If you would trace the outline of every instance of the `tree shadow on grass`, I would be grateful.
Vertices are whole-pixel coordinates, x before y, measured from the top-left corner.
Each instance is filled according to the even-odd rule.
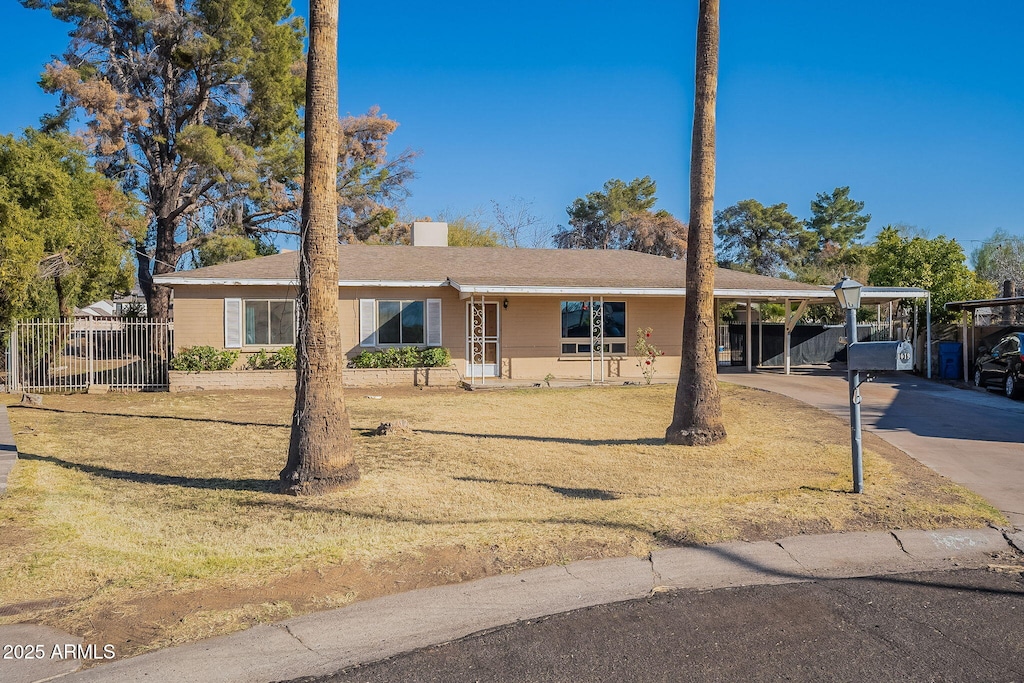
[[[255,479],[187,477],[121,470],[74,462],[51,456],[45,456],[28,453],[21,453],[18,459],[48,463],[62,468],[108,479],[163,486],[174,486],[206,490],[231,490],[247,492],[258,492],[277,493],[279,485],[278,480]]]
[[[106,412],[68,410],[50,407],[12,405],[8,407],[23,410],[54,412],[58,413],[76,415],[88,415],[140,419],[150,419],[221,424],[236,426],[257,427],[290,428],[290,423],[269,423],[208,418],[164,415],[140,414],[130,414]]]
[[[616,492],[592,488],[579,488],[563,487],[542,483],[517,482],[473,477],[452,477],[457,481],[500,484],[519,486],[543,488],[570,499],[601,500],[616,500],[624,495]]]
[[[656,530],[636,524],[606,520],[557,517],[531,519],[519,517],[437,518],[425,518],[381,512],[365,512],[340,508],[336,499],[325,505],[303,503],[288,495],[272,499],[244,500],[233,503],[237,508],[275,508],[291,512],[319,512],[372,521],[398,524],[443,525],[464,525],[493,523],[506,524],[531,524],[580,525],[626,531],[657,539],[664,547],[695,544],[684,535],[669,534],[662,530]],[[51,456],[23,453],[20,457],[25,460],[43,462],[67,469],[114,480],[161,486],[174,486],[203,490],[230,490],[246,492],[278,493],[278,480],[188,477],[129,471],[74,462]],[[578,489],[539,484],[521,484],[547,488],[568,498],[606,500],[618,499],[618,494],[598,489]],[[463,481],[491,483],[517,483],[465,477]]]
[[[601,519],[591,519],[555,516],[531,518],[521,516],[457,517],[448,518],[405,515],[389,512],[370,512],[340,508],[337,499],[323,505],[309,504],[310,499],[305,503],[292,497],[280,497],[273,499],[238,501],[237,506],[266,509],[273,507],[289,513],[318,513],[391,524],[405,524],[429,526],[453,526],[485,524],[514,525],[577,525],[629,532],[657,540],[662,547],[700,544],[682,534],[672,535],[663,530],[655,530],[638,524]]]
[[[554,437],[526,435],[477,433],[424,429],[415,429],[415,433],[424,433],[445,436],[455,436],[488,439],[497,439],[517,441],[531,441],[547,443],[576,444],[574,445],[597,446],[634,445],[640,446],[649,445],[665,445],[665,440],[661,438],[615,439],[580,439],[561,437]]]
[[[579,524],[628,531],[667,540],[660,532],[634,524],[604,520],[596,520],[565,518],[542,518],[538,519],[512,518],[485,518],[441,519],[421,518],[382,512],[367,512],[348,510],[338,507],[338,501],[334,498],[326,505],[313,505],[301,503],[291,496],[281,496],[271,500],[245,500],[234,503],[237,508],[275,508],[290,512],[311,512],[326,513],[373,521],[400,524],[447,525],[496,523],[519,524]],[[67,469],[105,478],[136,483],[166,486],[174,486],[204,490],[231,490],[249,492],[277,493],[279,482],[275,480],[186,477],[127,471],[77,463],[54,457],[26,453],[21,455],[22,459],[48,463]]]

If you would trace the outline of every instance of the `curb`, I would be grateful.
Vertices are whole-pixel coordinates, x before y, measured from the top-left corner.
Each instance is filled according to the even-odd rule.
[[[743,542],[655,551],[648,557],[583,561],[383,597],[330,611],[311,614],[188,645],[161,650],[62,677],[60,681],[134,681],[194,683],[267,682],[329,674],[520,621],[601,605],[646,597],[659,592],[684,589],[704,590],[752,585],[802,582],[925,571],[980,567],[1023,560],[998,529],[866,532],[781,538],[777,541]]]

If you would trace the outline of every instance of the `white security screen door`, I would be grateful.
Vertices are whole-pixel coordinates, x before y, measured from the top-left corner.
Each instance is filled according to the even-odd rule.
[[[467,375],[471,378],[498,377],[500,351],[500,339],[499,308],[497,303],[471,299],[467,305]]]

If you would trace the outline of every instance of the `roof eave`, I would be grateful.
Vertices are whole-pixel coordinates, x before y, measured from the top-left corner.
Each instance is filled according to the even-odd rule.
[[[296,287],[300,285],[298,279],[249,278],[206,278],[163,276],[156,276],[153,281],[157,284],[162,284],[167,286],[184,285],[220,285],[243,286],[287,286]],[[447,280],[412,281],[392,280],[372,280],[358,281],[339,281],[338,287],[382,287],[395,288],[408,287],[423,288],[444,286],[448,284]]]
[[[685,288],[620,287],[570,286],[501,285],[468,285],[451,281],[451,285],[462,294],[531,295],[573,295],[578,296],[635,295],[685,296]]]
[[[275,278],[241,278],[219,277],[180,277],[171,275],[163,276],[158,275],[153,278],[153,283],[167,286],[184,285],[227,285],[250,286],[298,286],[298,280],[294,278],[281,279]]]

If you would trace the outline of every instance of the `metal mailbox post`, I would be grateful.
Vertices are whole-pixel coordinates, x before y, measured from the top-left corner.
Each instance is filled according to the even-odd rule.
[[[913,348],[908,342],[857,342],[856,312],[860,305],[862,285],[846,276],[832,289],[845,313],[846,319],[848,375],[851,421],[851,437],[853,480],[854,493],[863,493],[862,437],[859,387],[862,381],[860,372],[913,370]]]
[[[868,373],[882,371],[913,371],[913,349],[912,344],[905,342],[860,342],[848,343],[847,350],[848,369],[851,403],[851,426],[854,493],[863,493],[863,465],[860,408],[861,399],[859,389],[860,384],[870,378]]]

